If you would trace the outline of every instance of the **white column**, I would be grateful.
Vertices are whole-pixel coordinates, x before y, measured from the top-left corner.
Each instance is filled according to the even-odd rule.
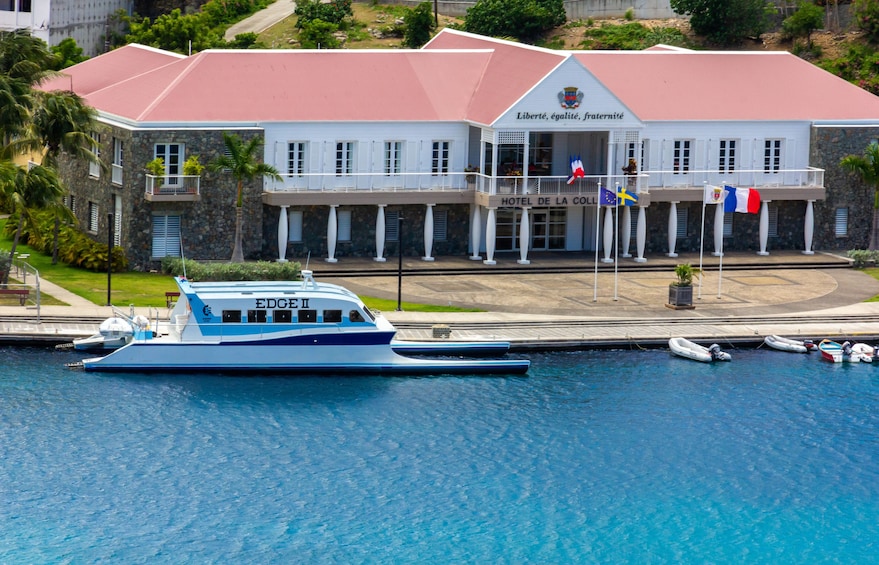
[[[327,250],[328,256],[325,262],[334,263],[338,261],[334,256],[337,240],[337,214],[336,209],[339,205],[331,205],[329,215],[327,227]]]
[[[526,265],[531,263],[527,258],[530,241],[530,233],[529,208],[523,206],[520,222],[519,244],[520,252],[520,259],[516,262],[521,265]]]
[[[621,229],[620,240],[621,244],[620,251],[621,252],[620,256],[626,258],[633,256],[629,252],[631,233],[631,206],[625,206],[622,208]]]
[[[613,216],[613,207],[609,206],[606,207],[603,230],[603,240],[604,256],[601,261],[604,263],[613,263],[614,260],[610,257],[614,241]]]
[[[432,250],[434,231],[433,208],[434,204],[426,204],[426,210],[424,224],[424,244],[425,254],[422,258],[423,261],[434,261],[434,257],[432,257]]]
[[[487,256],[483,263],[487,265],[494,265],[497,263],[494,259],[496,232],[496,208],[489,208],[488,211],[486,231],[486,246]]]
[[[760,251],[757,252],[758,255],[765,256],[770,255],[767,250],[769,226],[769,222],[768,203],[771,201],[765,200],[762,203],[759,221],[759,237]]]
[[[670,203],[670,207],[668,221],[668,251],[667,256],[673,258],[678,256],[675,250],[677,235],[677,209],[676,204],[678,203],[674,201]]]
[[[722,245],[724,221],[724,214],[723,205],[715,205],[714,230],[714,250],[713,255],[718,257],[722,256]]]
[[[471,260],[482,260],[480,253],[481,217],[481,213],[480,212],[481,206],[477,205],[474,205],[471,211],[471,239],[472,253],[470,257]]]
[[[638,209],[638,215],[636,229],[636,245],[637,257],[633,260],[638,263],[642,263],[648,261],[643,257],[644,253],[646,241],[646,208],[639,206]]]
[[[385,262],[387,259],[383,256],[384,252],[386,231],[385,210],[386,205],[382,204],[378,206],[376,221],[375,232],[376,254],[373,261],[380,262]]]
[[[287,210],[288,206],[281,206],[280,209],[278,229],[277,239],[278,243],[278,262],[283,263],[287,262],[286,258],[286,254],[288,238],[288,228],[289,230]]]
[[[814,230],[814,217],[813,204],[814,200],[808,200],[805,215],[804,230],[805,248],[802,254],[811,255],[815,253],[812,249]]]

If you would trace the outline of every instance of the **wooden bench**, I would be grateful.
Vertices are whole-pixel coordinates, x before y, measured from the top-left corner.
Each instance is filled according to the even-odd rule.
[[[180,292],[166,292],[165,295],[167,308],[170,309],[180,295]]]
[[[17,295],[22,306],[24,305],[30,292],[29,289],[18,289],[0,288],[0,295]]]

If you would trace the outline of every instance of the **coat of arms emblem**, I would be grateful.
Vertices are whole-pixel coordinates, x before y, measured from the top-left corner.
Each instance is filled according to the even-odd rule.
[[[582,101],[584,94],[576,87],[565,87],[562,91],[558,93],[558,99],[563,109],[575,109],[579,107]]]

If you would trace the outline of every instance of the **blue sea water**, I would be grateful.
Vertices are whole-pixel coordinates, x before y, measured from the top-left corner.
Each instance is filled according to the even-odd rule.
[[[532,368],[526,377],[315,377],[91,374],[62,367],[79,355],[38,348],[0,348],[0,563],[114,562],[131,563],[235,562],[240,563],[576,563],[641,562],[874,563],[879,555],[879,367],[830,364],[812,356],[736,348],[731,363],[705,365],[671,357],[667,351],[586,351],[532,355]]]

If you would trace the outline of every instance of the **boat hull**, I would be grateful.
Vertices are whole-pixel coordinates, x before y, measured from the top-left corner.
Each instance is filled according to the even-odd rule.
[[[764,338],[764,343],[768,346],[776,350],[780,351],[798,353],[808,353],[815,348],[814,344],[811,342],[801,341],[774,335],[769,335]]]
[[[683,338],[671,338],[669,341],[669,347],[672,353],[678,356],[700,362],[709,363],[716,361],[730,361],[731,357],[729,353],[718,351],[713,355],[710,349]]]
[[[478,357],[478,356],[501,355],[507,353],[510,348],[510,342],[423,342],[395,340],[390,343],[392,348],[395,352],[405,355],[453,355]]]
[[[303,373],[390,374],[521,374],[527,372],[531,361],[516,359],[433,359],[411,358],[395,353],[388,344],[359,345],[341,344],[322,345],[315,339],[317,343],[294,345],[268,345],[251,342],[229,343],[186,343],[174,342],[162,343],[157,340],[135,341],[106,356],[82,360],[83,368],[88,371],[141,372]]]
[[[843,363],[872,362],[872,355],[868,355],[857,351],[850,347],[847,352],[843,344],[830,340],[825,340],[820,341],[818,348],[824,360],[835,363]]]

